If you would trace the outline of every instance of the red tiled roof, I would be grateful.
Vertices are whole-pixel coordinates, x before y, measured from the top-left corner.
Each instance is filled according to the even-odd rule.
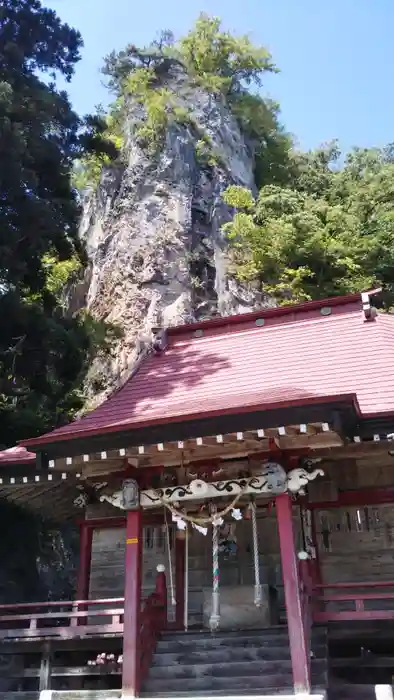
[[[36,458],[36,454],[28,451],[25,447],[19,446],[16,446],[0,451],[0,467],[6,464],[26,464],[35,462]]]
[[[263,410],[281,403],[308,403],[323,397],[348,394],[356,395],[361,413],[366,416],[394,412],[394,316],[380,313],[374,321],[366,322],[363,315],[360,295],[353,295],[342,299],[329,300],[205,322],[198,325],[170,330],[168,348],[160,354],[149,356],[122,388],[95,410],[73,423],[40,437],[24,441],[24,445],[35,445],[103,433],[130,429],[153,424],[239,411],[254,407]],[[321,313],[324,307],[331,307],[327,316]],[[258,318],[264,318],[264,325],[255,324]]]

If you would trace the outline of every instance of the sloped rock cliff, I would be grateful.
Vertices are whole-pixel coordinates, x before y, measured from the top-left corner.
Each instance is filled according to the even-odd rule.
[[[153,158],[139,145],[135,135],[135,125],[141,118],[141,105],[130,103],[125,128],[126,160],[124,165],[104,169],[98,190],[85,197],[80,234],[86,242],[89,263],[83,282],[73,289],[70,301],[71,311],[83,305],[97,318],[118,324],[124,333],[109,358],[97,360],[91,370],[88,385],[95,403],[101,401],[107,390],[124,381],[134,363],[146,335],[154,327],[165,327],[220,315],[240,313],[268,303],[253,286],[241,286],[229,271],[227,244],[221,227],[231,216],[221,194],[232,183],[254,190],[253,153],[225,102],[192,85],[180,67],[174,68],[166,79],[179,104],[191,116],[182,124],[171,121],[164,136],[161,152]],[[203,133],[213,158],[204,159],[195,147]]]

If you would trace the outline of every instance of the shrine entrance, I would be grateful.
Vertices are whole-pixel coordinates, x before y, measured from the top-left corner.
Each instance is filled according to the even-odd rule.
[[[181,625],[182,629],[209,628],[217,624],[211,615],[219,615],[218,626],[222,629],[262,628],[286,622],[285,602],[277,517],[274,501],[261,500],[253,503],[246,503],[226,514],[220,525],[197,529],[189,525],[184,529],[176,529],[177,550],[181,544],[184,548],[183,591],[176,590],[176,597],[182,595],[184,614]],[[298,505],[293,507],[293,527],[296,551],[304,550],[300,509]],[[217,598],[219,613],[213,609]]]

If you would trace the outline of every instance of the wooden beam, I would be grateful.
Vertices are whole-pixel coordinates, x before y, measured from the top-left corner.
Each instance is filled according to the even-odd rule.
[[[126,537],[125,582],[123,657],[122,688],[122,697],[135,697],[139,696],[140,674],[140,626],[141,604],[142,564],[142,510],[138,510],[127,512]]]

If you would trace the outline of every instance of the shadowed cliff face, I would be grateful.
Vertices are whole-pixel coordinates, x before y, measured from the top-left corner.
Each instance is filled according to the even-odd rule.
[[[184,73],[175,68],[166,85],[177,95],[180,105],[187,109],[192,119],[185,124],[172,123],[164,137],[161,152],[153,158],[139,147],[133,133],[133,125],[141,119],[141,106],[130,103],[126,133],[127,166],[104,170],[98,190],[85,199],[80,234],[86,241],[89,263],[84,282],[72,291],[70,301],[71,311],[85,305],[95,317],[119,324],[125,335],[113,350],[111,359],[96,361],[91,370],[88,389],[95,404],[102,400],[106,391],[125,380],[134,364],[139,346],[138,339],[153,327],[176,325],[216,316],[245,312],[264,304],[261,295],[254,289],[241,286],[229,272],[226,241],[220,227],[230,218],[230,211],[222,200],[222,192],[231,184],[240,184],[254,191],[253,156],[242,135],[236,121],[223,101],[190,84]],[[196,153],[196,145],[202,134],[208,137],[216,163],[209,164]]]
[[[77,529],[70,525],[59,526],[46,522],[26,510],[0,499],[0,528],[2,535],[0,539],[0,604],[8,604],[52,600],[69,600],[74,597],[76,572],[78,557],[79,538]],[[3,654],[0,644],[0,692],[18,689],[18,672],[23,666],[23,657],[17,654]]]

